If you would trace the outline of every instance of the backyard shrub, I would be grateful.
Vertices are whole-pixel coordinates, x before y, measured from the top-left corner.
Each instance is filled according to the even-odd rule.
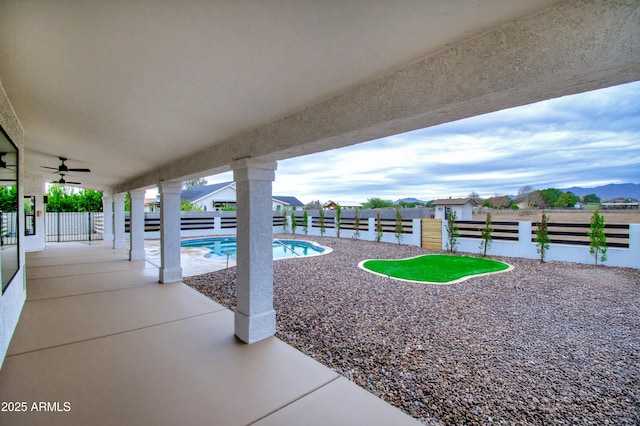
[[[457,216],[455,210],[451,210],[447,218],[447,247],[448,251],[452,253],[456,252],[457,245],[458,243],[457,239],[458,239],[460,235],[458,226],[456,224],[456,218]]]
[[[402,215],[399,209],[399,207],[396,207],[395,220],[395,235],[398,242],[398,244],[400,244],[403,234],[403,230]]]
[[[383,235],[383,231],[381,221],[380,213],[379,210],[376,214],[376,241],[379,242],[381,241]]]
[[[291,216],[291,229],[293,234],[295,235],[296,228],[297,226],[295,214],[292,211]]]
[[[540,260],[543,264],[545,257],[546,253],[550,246],[550,239],[548,233],[548,223],[549,217],[543,209],[542,213],[541,222],[538,224],[534,241],[537,247],[537,251],[540,255]]]
[[[605,225],[605,221],[604,216],[600,215],[598,209],[596,209],[591,217],[590,228],[588,235],[591,241],[590,244],[590,254],[594,255],[595,265],[598,265],[598,256],[601,262],[605,262],[607,259],[607,249],[606,236],[604,231]]]
[[[320,230],[321,236],[325,236],[324,235],[326,231],[325,226],[325,216],[324,209],[320,207],[319,214],[320,226]]]
[[[303,222],[302,227],[303,225],[303,230],[306,236],[308,233],[308,214],[306,210],[304,210],[303,213],[302,220]]]
[[[487,213],[485,224],[485,227],[481,231],[481,236],[482,240],[480,246],[484,257],[486,257],[488,248],[491,246],[492,240],[492,235],[493,229],[491,226],[491,213]]]
[[[354,237],[355,239],[359,239],[360,233],[359,234],[360,223],[359,212],[357,208],[356,209],[354,213]]]

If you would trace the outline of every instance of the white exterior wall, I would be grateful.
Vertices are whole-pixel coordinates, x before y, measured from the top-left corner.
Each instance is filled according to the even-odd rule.
[[[206,211],[214,211],[213,206],[214,201],[217,202],[236,202],[236,191],[235,187],[227,187],[221,190],[211,194],[193,203],[195,205],[204,209],[206,205]]]
[[[46,190],[46,186],[41,176],[34,176],[24,175],[24,196],[35,196],[35,211],[36,209],[35,224],[36,234],[31,236],[24,236],[24,232],[21,236],[20,244],[24,246],[25,252],[38,251],[44,250],[46,243],[45,214],[44,196]]]
[[[21,237],[18,252],[19,268],[4,294],[0,294],[0,368],[1,368],[10,342],[26,299],[25,256],[24,234],[24,215],[18,214],[18,232]],[[1,84],[0,85],[0,124],[11,138],[19,151],[18,176],[19,183],[18,195],[20,202],[24,195],[24,141],[24,132],[17,118]]]
[[[284,211],[292,210],[292,208],[284,203],[281,202],[274,199],[273,201],[272,199],[272,210],[275,211],[279,211],[277,210]]]
[[[468,221],[472,220],[473,213],[473,209],[471,203],[468,203],[462,206],[458,205],[450,206],[437,206],[435,212],[435,219],[439,219],[446,220],[445,216],[446,208],[449,207],[451,211],[455,211],[456,215],[456,220],[461,220]]]

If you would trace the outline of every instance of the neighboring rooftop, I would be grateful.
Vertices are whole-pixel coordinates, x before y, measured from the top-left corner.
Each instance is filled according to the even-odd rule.
[[[468,203],[470,203],[474,205],[478,205],[477,201],[475,199],[471,198],[462,198],[454,199],[451,198],[447,199],[439,199],[434,201],[433,204],[437,206],[440,205],[447,205],[451,206],[464,205]]]
[[[198,200],[208,195],[221,190],[234,184],[233,180],[228,182],[224,182],[202,186],[192,188],[181,192],[181,199],[186,201],[193,202]]]

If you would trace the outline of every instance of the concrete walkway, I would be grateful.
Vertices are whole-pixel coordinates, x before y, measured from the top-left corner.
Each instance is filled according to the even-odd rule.
[[[0,402],[18,402],[19,412],[0,411],[0,424],[5,425],[303,425],[389,425],[418,424],[415,420],[276,338],[270,338],[252,345],[241,344],[233,335],[233,316],[230,311],[181,283],[158,285],[158,269],[146,261],[128,262],[126,251],[75,243],[48,244],[47,251],[27,254],[27,278],[28,298],[0,374]]]

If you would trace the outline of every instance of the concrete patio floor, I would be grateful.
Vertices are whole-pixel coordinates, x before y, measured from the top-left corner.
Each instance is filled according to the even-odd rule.
[[[358,425],[418,424],[415,420],[274,337],[251,345],[243,344],[233,336],[233,313],[181,283],[158,285],[158,268],[145,261],[128,262],[126,250],[114,250],[106,246],[77,243],[48,244],[46,251],[27,254],[27,300],[0,374],[0,401],[24,403],[22,412],[0,411],[0,425],[112,425],[119,424],[154,425]]]

